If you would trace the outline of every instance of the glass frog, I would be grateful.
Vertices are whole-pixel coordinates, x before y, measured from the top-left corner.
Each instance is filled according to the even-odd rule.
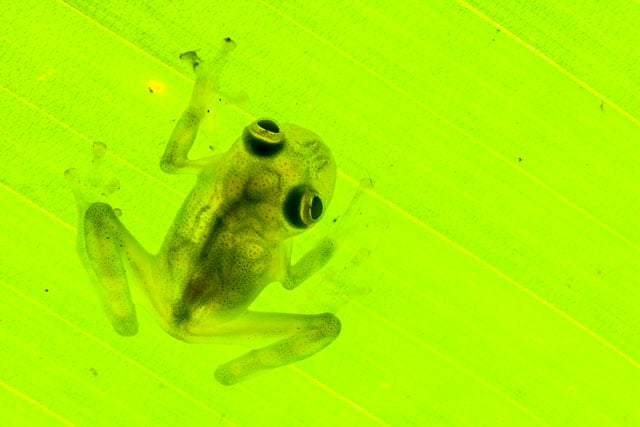
[[[262,370],[283,366],[309,357],[332,343],[340,333],[342,323],[331,313],[309,315],[251,311],[248,307],[268,284],[279,281],[286,289],[294,289],[324,266],[335,251],[335,240],[330,234],[323,238],[296,262],[291,264],[291,238],[311,228],[322,219],[334,192],[336,166],[330,150],[315,133],[293,124],[281,124],[271,119],[259,119],[248,125],[227,152],[198,159],[188,157],[202,120],[208,113],[207,101],[219,96],[218,78],[235,43],[226,38],[220,53],[209,63],[202,61],[193,51],[181,56],[191,62],[197,76],[190,102],[175,127],[160,162],[161,169],[168,173],[189,173],[197,175],[197,181],[178,212],[157,254],[148,253],[120,221],[119,212],[104,202],[86,202],[76,170],[71,169],[65,172],[75,194],[79,213],[77,244],[80,256],[97,288],[105,311],[116,332],[124,336],[136,335],[138,324],[129,281],[140,283],[140,294],[147,298],[164,330],[181,341],[196,342],[239,336],[271,339],[271,344],[247,353],[218,367],[214,375],[221,384],[232,385]],[[105,146],[97,143],[94,147],[95,163],[104,153]],[[117,184],[111,183],[106,192],[115,191]]]

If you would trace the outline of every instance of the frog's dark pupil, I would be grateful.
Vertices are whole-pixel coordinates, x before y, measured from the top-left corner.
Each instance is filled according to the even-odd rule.
[[[321,199],[318,197],[314,197],[312,201],[311,208],[311,217],[313,220],[317,220],[322,215],[323,207]]]
[[[279,128],[276,123],[270,120],[263,119],[263,120],[258,121],[258,125],[264,129],[273,133],[279,133]]]

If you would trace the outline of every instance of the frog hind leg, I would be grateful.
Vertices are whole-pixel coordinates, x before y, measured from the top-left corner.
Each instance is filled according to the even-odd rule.
[[[131,336],[137,334],[138,326],[135,308],[131,296],[127,274],[127,269],[145,284],[151,276],[151,255],[146,252],[119,220],[110,204],[98,202],[89,206],[84,215],[84,230],[79,230],[79,241],[84,239],[85,249],[84,262],[91,277],[97,285],[97,289],[105,311],[115,331],[124,336]]]
[[[286,365],[299,361],[311,356],[326,347],[334,341],[340,333],[341,325],[340,320],[332,314],[328,313],[312,315],[247,311],[240,317],[224,324],[219,324],[209,330],[206,325],[201,325],[202,329],[192,336],[194,341],[201,341],[205,336],[210,339],[235,337],[261,340],[266,339],[278,340],[271,344],[251,351],[218,367],[214,374],[217,381],[224,385],[231,385],[241,381],[261,371]]]
[[[127,268],[146,288],[150,282],[152,257],[141,246],[121,223],[112,207],[104,202],[113,193],[119,189],[119,181],[114,178],[108,179],[101,173],[107,150],[104,144],[97,142],[93,144],[93,158],[91,166],[86,177],[74,168],[65,171],[65,176],[73,193],[78,211],[78,219],[76,248],[79,256],[99,296],[106,313],[115,330],[123,336],[136,335],[138,327],[135,310],[130,293],[127,276]]]

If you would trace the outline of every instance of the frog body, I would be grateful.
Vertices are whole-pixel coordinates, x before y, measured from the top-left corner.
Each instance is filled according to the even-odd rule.
[[[323,181],[313,186],[321,191],[313,190],[322,204],[330,201],[335,180],[335,165],[330,152],[315,134],[294,125],[277,125],[271,120],[263,119],[252,123],[244,134],[219,161],[202,171],[195,186],[179,211],[158,255],[156,283],[164,281],[176,302],[166,327],[169,332],[182,339],[189,340],[188,326],[204,316],[214,316],[222,321],[249,306],[267,284],[283,279],[290,259],[285,241],[305,230],[307,226],[287,218],[282,209],[299,189],[310,188],[313,181]],[[263,126],[272,129],[273,137],[280,138],[287,134],[285,146],[275,155],[257,155],[247,148],[247,140],[256,132],[263,132]],[[185,259],[180,263],[175,263],[174,259]]]
[[[184,56],[191,60],[197,76],[190,103],[175,127],[160,162],[161,169],[169,173],[191,173],[197,175],[197,181],[178,212],[157,254],[147,252],[119,220],[117,211],[105,202],[85,202],[75,170],[65,172],[75,193],[79,213],[78,236],[78,252],[97,288],[105,311],[115,330],[123,336],[135,335],[139,329],[129,281],[135,281],[156,312],[159,323],[168,333],[181,340],[192,342],[206,341],[235,336],[271,338],[273,342],[265,347],[254,350],[218,367],[214,377],[224,385],[237,383],[260,371],[289,364],[313,355],[334,341],[340,331],[341,323],[331,312],[313,315],[249,311],[249,306],[268,284],[279,281],[287,289],[294,289],[326,264],[334,252],[336,242],[329,237],[323,239],[295,263],[291,264],[291,239],[320,222],[333,194],[336,176],[336,166],[329,149],[315,133],[293,124],[279,124],[271,119],[259,119],[248,125],[227,153],[191,160],[188,155],[196,136],[200,122],[208,112],[207,102],[218,93],[218,78],[230,52],[236,45],[226,38],[219,55],[209,65],[192,53]],[[94,145],[94,156],[102,156],[104,145]]]

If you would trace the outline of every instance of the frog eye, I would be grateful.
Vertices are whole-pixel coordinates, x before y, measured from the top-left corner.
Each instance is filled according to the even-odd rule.
[[[284,145],[285,139],[284,133],[280,131],[279,126],[274,121],[267,119],[261,119],[254,122],[245,128],[243,133],[242,138],[248,151],[259,157],[270,157],[280,152]]]
[[[291,225],[297,228],[308,228],[321,218],[323,211],[323,205],[318,193],[314,190],[305,186],[299,186],[290,191],[286,199],[284,205],[284,216]]]

